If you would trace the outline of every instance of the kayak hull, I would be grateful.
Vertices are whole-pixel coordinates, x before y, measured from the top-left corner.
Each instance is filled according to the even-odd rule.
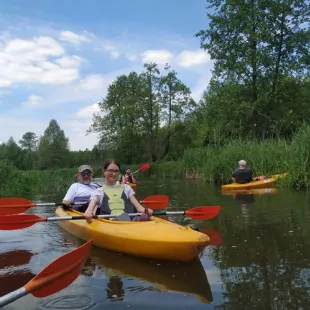
[[[241,184],[235,183],[223,185],[221,186],[222,190],[229,190],[248,189],[253,189],[266,188],[270,188],[274,187],[274,184],[276,180],[275,178],[269,178],[263,180],[253,181],[249,183]]]
[[[89,223],[85,220],[71,220],[59,221],[60,226],[72,234],[86,241],[93,239],[93,245],[120,253],[157,259],[179,261],[191,261],[201,252],[208,243],[210,239],[207,235],[194,230],[188,226],[184,227],[174,223],[169,222],[153,216],[151,221],[131,222],[124,222],[102,219],[94,219]],[[55,212],[56,216],[72,216],[81,215],[82,213],[73,210],[65,211],[62,207],[58,207]]]
[[[222,185],[221,188],[223,190],[230,190],[249,189],[253,189],[270,188],[274,187],[274,183],[280,178],[283,178],[287,176],[287,173],[282,174],[272,175],[268,177],[264,177],[260,180],[254,181],[248,183],[242,184],[235,183]],[[259,177],[254,178],[255,179]]]

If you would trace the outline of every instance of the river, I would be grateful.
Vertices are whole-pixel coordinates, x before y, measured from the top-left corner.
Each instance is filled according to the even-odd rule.
[[[56,294],[43,298],[36,298],[30,294],[8,305],[2,309],[147,309],[244,309],[308,309],[310,302],[310,254],[309,196],[307,192],[281,189],[275,191],[265,190],[250,194],[224,195],[219,187],[197,180],[164,180],[144,181],[138,185],[136,192],[139,200],[153,194],[165,194],[170,196],[169,210],[184,210],[195,206],[222,205],[221,213],[215,218],[209,221],[196,221],[180,216],[170,219],[176,222],[220,233],[219,244],[208,246],[196,260],[190,263],[161,262],[122,255],[94,247],[84,266],[81,274],[72,284]],[[37,224],[22,230],[0,232],[0,296],[21,287],[53,260],[82,244],[80,240],[65,231],[55,222]],[[50,202],[61,201],[66,189],[58,194],[47,194],[30,198],[37,202]],[[55,207],[34,207],[28,212],[43,216],[53,216]]]

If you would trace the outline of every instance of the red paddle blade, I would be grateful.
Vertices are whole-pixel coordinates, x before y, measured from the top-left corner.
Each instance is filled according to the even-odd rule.
[[[0,198],[0,215],[4,215],[15,214],[26,212],[29,208],[36,206],[36,204],[34,204],[30,201],[24,198]]]
[[[31,258],[31,257],[35,254],[31,252],[26,250],[14,250],[9,252],[1,253],[0,256],[0,269],[3,269],[9,267],[18,266],[28,264]]]
[[[145,171],[149,169],[150,165],[149,163],[146,163],[142,165],[138,170],[138,171],[142,172],[140,171]]]
[[[200,207],[196,207],[192,208],[189,210],[185,211],[186,216],[196,220],[206,220],[214,218],[216,216],[217,216],[221,209],[221,206],[202,206]]]
[[[28,293],[32,293],[33,296],[38,297],[45,297],[53,294],[63,289],[72,283],[80,274],[85,261],[90,252],[92,245],[92,240],[90,240],[78,248],[58,258],[48,265],[34,278],[24,286],[24,287]]]
[[[40,217],[36,215],[32,214],[16,214],[12,215],[8,215],[0,216],[0,230],[6,230],[23,229],[29,227],[38,222],[42,222],[46,221],[46,218]]]
[[[205,230],[199,231],[209,236],[210,239],[209,244],[210,245],[221,245],[223,242],[222,236],[219,231],[218,231],[214,229],[207,229]]]
[[[162,209],[166,208],[169,202],[169,197],[166,195],[151,195],[153,196],[148,196],[148,197],[141,201],[141,203],[146,205],[150,208],[155,210]]]

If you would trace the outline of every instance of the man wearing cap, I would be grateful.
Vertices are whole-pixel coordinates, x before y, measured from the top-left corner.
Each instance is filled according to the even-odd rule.
[[[244,160],[240,160],[239,163],[239,167],[233,171],[232,175],[232,179],[233,183],[236,183],[243,184],[251,182],[253,178],[252,175],[252,171],[250,168],[246,168],[246,161]]]
[[[83,204],[79,204],[71,206],[76,210],[81,212],[85,212],[87,208],[91,193],[97,188],[102,186],[96,183],[92,183],[91,181],[93,177],[93,168],[88,165],[83,165],[78,168],[78,172],[76,175],[79,181],[71,185],[63,199],[63,205],[70,206],[72,202],[86,202]]]

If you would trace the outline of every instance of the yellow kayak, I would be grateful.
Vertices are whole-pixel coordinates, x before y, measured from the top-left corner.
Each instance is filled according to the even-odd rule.
[[[134,183],[129,183],[128,185],[132,188],[136,188],[136,184]]]
[[[242,184],[235,183],[223,185],[221,186],[222,190],[229,190],[248,189],[266,188],[270,188],[274,187],[274,184],[279,178],[287,176],[287,173],[283,174],[279,174],[270,176],[260,180],[254,181],[248,183]]]
[[[72,220],[58,221],[61,227],[79,238],[87,241],[92,239],[94,245],[117,252],[138,256],[158,259],[180,261],[189,261],[195,258],[205,247],[210,239],[207,235],[194,230],[188,226],[184,227],[174,223],[153,216],[151,221],[131,222],[124,222],[101,219],[94,219],[90,224],[85,220]],[[58,207],[55,212],[56,216],[74,216],[83,214],[74,210],[66,211],[61,207]]]
[[[141,281],[152,283],[157,290],[169,292],[173,291],[196,296],[199,300],[205,303],[209,303],[213,301],[213,297],[206,273],[198,257],[190,262],[156,261],[156,260],[151,261],[147,259],[126,255],[117,255],[119,254],[107,250],[94,247],[91,252],[89,258],[85,264],[86,269],[90,265],[94,266],[89,270],[94,270],[96,265],[102,268],[100,268],[106,275],[135,278]]]

